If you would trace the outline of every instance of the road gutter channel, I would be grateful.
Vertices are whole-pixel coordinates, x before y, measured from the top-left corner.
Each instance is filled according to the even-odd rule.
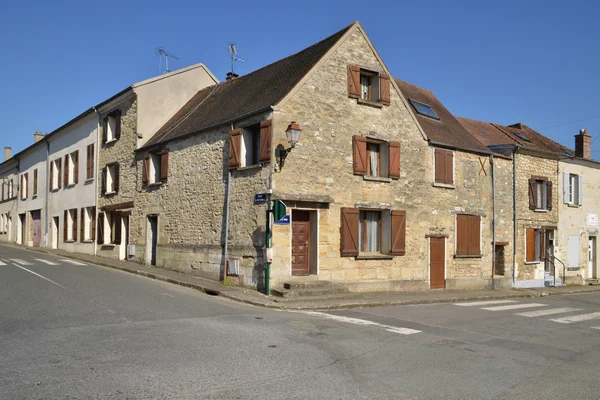
[[[95,256],[98,260],[90,262],[94,265],[110,268],[185,287],[197,290],[209,295],[223,297],[238,302],[270,309],[295,311],[304,310],[328,310],[375,307],[406,305],[449,303],[482,300],[490,300],[512,298],[533,298],[557,295],[581,294],[599,292],[600,289],[589,288],[562,292],[512,293],[499,295],[495,294],[473,296],[466,295],[454,297],[432,299],[406,300],[371,302],[358,302],[349,300],[347,303],[322,305],[287,305],[283,303],[270,303],[258,301],[237,296],[229,291],[223,291],[197,284],[171,278],[158,274],[101,262],[103,258]],[[58,255],[44,249],[16,246],[12,244],[2,243],[3,245],[17,249],[52,255],[58,257]],[[88,263],[91,261],[72,255],[63,254],[59,256]]]

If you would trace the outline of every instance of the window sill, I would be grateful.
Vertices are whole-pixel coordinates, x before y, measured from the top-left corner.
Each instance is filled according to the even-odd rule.
[[[116,194],[118,192],[113,191],[111,192],[105,192],[104,195],[107,196],[111,196]]]
[[[100,244],[101,247],[106,248],[113,248],[117,245],[113,244]]]
[[[482,254],[474,255],[456,255],[455,253],[454,258],[457,259],[474,258],[478,258],[478,259],[482,258]]]
[[[547,213],[550,211],[546,209],[536,209],[532,211],[535,211],[533,212],[542,213]]]
[[[435,182],[434,181],[433,186],[436,187],[451,189],[456,189],[456,186],[453,184],[447,184]]]
[[[379,177],[367,175],[364,175],[363,178],[364,180],[369,181],[382,182],[389,183],[393,180],[391,178],[383,177]]]
[[[240,171],[250,170],[254,169],[258,169],[262,168],[262,164],[258,163],[260,164],[249,165],[251,166],[238,167],[237,170]]]
[[[70,184],[65,185],[65,188],[70,188],[76,186],[76,184],[74,183]]]
[[[365,100],[361,99],[357,99],[357,103],[360,104],[370,106],[377,108],[383,108],[383,104],[380,102]]]
[[[32,199],[36,199],[38,197],[37,193],[36,195],[34,195],[33,194]]]
[[[581,205],[570,203],[566,203],[568,207],[574,208],[578,208],[582,206]]]
[[[84,181],[84,183],[88,183],[93,181],[94,180],[93,176],[92,178],[89,178]]]
[[[68,240],[65,240],[64,243],[75,243],[76,241],[72,239]]]
[[[528,265],[540,264],[543,262],[540,260],[536,260],[538,261],[527,261],[523,264]]]
[[[83,239],[82,243],[94,243],[94,240],[88,239],[84,240]]]
[[[107,140],[107,141],[103,143],[106,145],[108,145],[113,143],[117,141],[117,139],[112,139],[111,140]]]
[[[394,256],[385,254],[361,254],[357,256],[356,255],[356,260],[391,260],[395,257]]]
[[[157,187],[162,186],[163,182],[155,182],[153,183],[149,183],[145,186],[150,187]]]

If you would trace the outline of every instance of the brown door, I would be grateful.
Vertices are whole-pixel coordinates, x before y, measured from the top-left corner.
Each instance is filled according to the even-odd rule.
[[[40,210],[36,210],[31,212],[31,216],[33,223],[33,246],[39,247],[41,242],[41,214]]]
[[[292,275],[308,275],[310,270],[310,231],[309,212],[301,210],[292,210]]]
[[[445,238],[430,238],[430,288],[432,289],[445,288]]]

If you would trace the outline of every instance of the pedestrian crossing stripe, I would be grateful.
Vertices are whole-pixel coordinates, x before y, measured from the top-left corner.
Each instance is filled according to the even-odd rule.
[[[593,313],[583,314],[572,316],[564,317],[556,319],[551,319],[550,321],[567,324],[585,321],[597,319],[600,319],[600,312],[595,312]]]
[[[76,261],[68,259],[63,259],[58,261],[63,262],[69,263],[74,265],[78,265],[82,266],[86,265],[86,264]]]
[[[592,329],[595,329],[600,330],[600,326],[596,326],[598,327],[592,327]]]
[[[19,259],[10,259],[10,261],[11,261],[18,264],[23,265],[28,265],[28,266],[32,265],[32,264],[26,261]]]
[[[57,263],[50,261],[42,259],[34,259],[37,261],[50,265],[54,265],[54,266],[58,265]]]
[[[518,309],[529,308],[539,307],[543,307],[547,306],[546,304],[536,303],[528,303],[524,304],[518,304],[499,306],[482,308],[483,310],[494,311],[502,311]]]
[[[514,300],[496,300],[492,301],[482,301],[478,302],[460,303],[454,303],[454,305],[459,306],[471,307],[497,304],[516,303],[516,301]]]
[[[564,308],[546,309],[538,310],[525,312],[521,313],[517,313],[516,315],[528,317],[535,317],[544,316],[563,313],[571,312],[580,311],[580,309],[574,308],[562,307]]]
[[[7,264],[5,263],[4,262],[0,260],[0,266],[4,266]]]

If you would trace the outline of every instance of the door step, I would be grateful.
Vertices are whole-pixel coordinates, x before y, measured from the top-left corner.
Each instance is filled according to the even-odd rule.
[[[283,288],[270,290],[273,294],[273,295],[284,298],[302,298],[311,297],[315,298],[320,297],[326,297],[332,295],[336,295],[349,293],[346,285],[334,283],[327,281],[318,280],[315,278],[306,278],[284,282]]]
[[[588,285],[600,285],[600,281],[597,279],[589,279],[586,281]]]

